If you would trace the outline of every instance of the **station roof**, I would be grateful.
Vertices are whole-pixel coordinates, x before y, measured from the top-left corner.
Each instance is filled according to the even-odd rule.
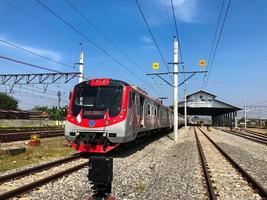
[[[235,112],[241,110],[241,108],[239,108],[230,104],[220,101],[216,99],[217,96],[208,92],[201,90],[198,91],[193,93],[189,95],[187,95],[187,114],[190,115],[199,115],[216,116],[228,113]],[[183,102],[179,102],[179,106],[178,110],[180,114],[184,115],[184,100]]]

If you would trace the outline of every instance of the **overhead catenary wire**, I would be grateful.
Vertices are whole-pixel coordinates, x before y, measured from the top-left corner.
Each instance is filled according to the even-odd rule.
[[[219,16],[216,27],[213,38],[211,49],[210,54],[208,60],[208,66],[209,68],[210,64],[211,57],[213,53],[214,48],[217,36],[217,35],[219,28],[220,23],[222,15],[225,2],[225,0],[223,0],[221,7]],[[201,87],[203,88],[205,82],[207,77],[207,74],[205,74],[202,85]]]
[[[98,27],[90,20],[76,7],[68,0],[65,0],[70,7],[82,18],[92,27],[108,42],[114,47],[125,57],[136,66],[138,67],[138,69],[144,73],[146,73],[142,67],[132,58],[128,55],[113,41]],[[99,61],[102,63],[103,63],[100,59]],[[150,83],[151,87],[153,86]]]
[[[35,16],[28,12],[24,9],[18,6],[12,2],[8,0],[5,1],[12,7],[18,10],[26,15],[30,17],[39,23],[53,31],[62,37],[78,45],[79,43],[80,42],[76,42],[73,38],[71,38],[60,32],[45,22],[39,19]],[[10,42],[8,42],[11,47],[13,45],[14,48],[18,48],[19,49],[27,52],[32,54],[46,59],[57,63],[63,65],[64,65],[70,68],[75,69],[75,68],[74,64],[73,66],[68,64],[62,63],[54,59],[48,58],[44,58],[47,56],[40,55],[39,53],[39,55],[35,52],[29,50],[18,46],[19,45],[15,45]],[[92,79],[93,78],[85,73],[84,72],[84,77],[89,80],[90,79]]]
[[[90,20],[76,7],[68,0],[65,0],[70,7],[82,18],[92,27],[107,41],[114,47],[125,57],[129,60],[136,66],[138,67],[138,69],[144,73],[146,73],[142,67],[132,58],[128,55],[112,40],[98,27]]]
[[[207,76],[204,87],[204,90],[206,86],[209,78],[209,74],[210,75],[213,64],[217,51],[220,40],[223,30],[224,26],[225,26],[225,22],[228,14],[231,3],[231,0],[229,0],[228,3],[225,14],[223,20],[221,28],[219,34],[216,45],[214,51],[211,61]]]
[[[174,9],[173,0],[171,0],[171,4],[173,17],[174,21],[176,36],[178,41],[179,49],[180,59],[183,64],[183,59],[181,44],[178,30],[177,25],[176,17]]]
[[[172,34],[173,37],[174,33],[172,25],[170,16],[169,11],[167,6],[167,2],[166,1],[168,0],[164,0],[164,4],[165,10],[169,24],[171,34]]]
[[[48,28],[59,35],[65,39],[66,39],[76,44],[76,45],[80,44],[77,42],[72,38],[59,31],[53,27],[49,25],[49,24],[33,15],[25,10],[25,9],[15,4],[9,0],[6,0],[6,1],[9,5],[10,6],[18,10],[26,15],[30,17],[34,20],[46,27]]]
[[[135,73],[122,63],[108,52],[103,48],[100,46],[95,42],[88,37],[83,33],[76,28],[62,17],[56,13],[47,6],[42,2],[39,0],[35,0],[36,2],[48,11],[55,16],[60,20],[66,25],[69,27],[84,38],[94,46],[109,57],[115,62],[122,67],[127,71],[133,75],[138,79],[143,82],[151,88],[154,89],[153,87],[152,87],[141,78]]]
[[[0,39],[0,43],[1,42],[14,48],[16,48],[23,51],[27,52],[36,56],[38,56],[45,59],[61,65],[74,69],[74,66],[72,66],[68,64],[63,63],[52,58],[50,58],[46,56],[44,56],[30,50],[17,45],[10,42],[8,42],[4,40]]]
[[[160,56],[164,63],[168,71],[169,73],[170,71],[169,67],[163,55],[161,50],[160,49],[158,44],[150,27],[142,10],[138,0],[135,0],[136,3],[138,8],[145,23],[147,28],[154,43],[158,51]]]
[[[4,56],[0,55],[0,59],[3,59],[13,62],[20,64],[21,64],[32,67],[40,69],[49,71],[57,73],[60,73],[60,71],[58,71],[51,69],[41,66],[40,66],[33,64],[18,60]]]

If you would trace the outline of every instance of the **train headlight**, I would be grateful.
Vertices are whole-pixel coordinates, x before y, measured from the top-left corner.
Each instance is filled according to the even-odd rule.
[[[106,120],[105,123],[105,125],[109,125],[109,121]]]

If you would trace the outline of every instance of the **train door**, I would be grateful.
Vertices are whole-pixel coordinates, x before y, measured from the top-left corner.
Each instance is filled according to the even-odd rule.
[[[129,126],[133,129],[137,128],[136,127],[136,121],[137,123],[136,116],[136,95],[132,90],[130,93],[129,104],[129,108],[131,108],[130,121]]]
[[[135,108],[136,114],[137,122],[136,126],[140,127],[141,125],[141,117],[142,113],[140,107],[140,96],[141,95],[137,94],[135,96]]]
[[[161,128],[161,122],[160,109],[160,105],[158,105],[157,108],[157,114],[156,112],[157,115],[158,123],[157,123],[159,128],[160,126]]]
[[[144,116],[145,115],[144,108],[144,104],[145,98],[142,96],[140,96],[140,106],[139,104],[140,112],[140,127],[144,127],[144,119],[145,121]]]

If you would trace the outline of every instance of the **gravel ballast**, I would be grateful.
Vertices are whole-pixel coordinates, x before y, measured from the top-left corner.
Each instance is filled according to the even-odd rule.
[[[128,200],[135,199],[208,199],[206,192],[206,187],[202,172],[197,150],[193,129],[192,128],[186,129],[182,128],[179,132],[179,143],[173,142],[173,133],[159,139],[138,150],[127,156],[118,158],[114,158],[114,166],[113,183],[112,192],[116,199]],[[92,193],[87,177],[88,168],[86,167],[63,178],[57,180],[39,188],[23,196],[23,198],[28,199],[88,199]]]
[[[237,162],[251,175],[267,190],[267,146],[256,142],[251,141],[247,139],[226,133],[222,131],[213,129],[209,132],[203,129],[208,135],[213,140],[224,150]]]

